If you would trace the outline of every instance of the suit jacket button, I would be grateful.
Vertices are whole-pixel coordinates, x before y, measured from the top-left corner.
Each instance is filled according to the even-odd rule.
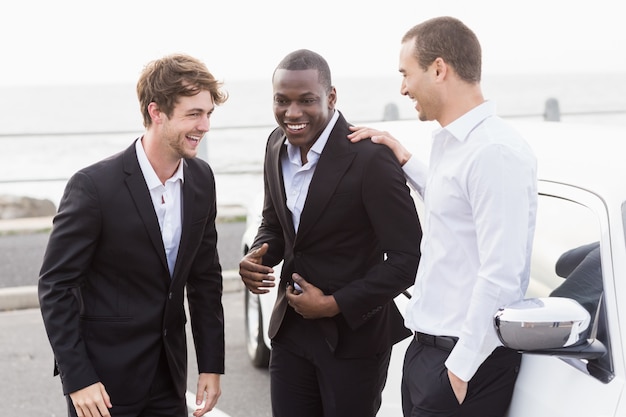
[[[168,295],[168,297],[171,301],[172,297],[172,293],[171,291]]]
[[[163,334],[164,337],[168,336],[167,335],[167,329],[164,329]]]

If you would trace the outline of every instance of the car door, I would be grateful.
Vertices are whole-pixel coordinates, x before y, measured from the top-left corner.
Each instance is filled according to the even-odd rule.
[[[601,359],[590,360],[524,353],[508,417],[603,416],[615,416],[624,385],[624,377],[621,340],[618,326],[612,257],[611,233],[607,207],[600,197],[588,191],[575,187],[552,182],[540,181],[537,220],[531,267],[531,279],[526,297],[566,296],[575,299],[588,308],[591,316],[590,337],[595,337],[603,343],[608,352]],[[601,267],[586,275],[584,281],[576,282],[577,276],[573,271],[583,267],[579,264],[563,269],[562,262],[573,250],[599,247]]]

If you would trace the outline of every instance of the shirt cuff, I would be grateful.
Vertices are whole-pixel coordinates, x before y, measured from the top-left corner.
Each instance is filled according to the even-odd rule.
[[[467,382],[472,378],[480,366],[490,354],[483,354],[473,351],[458,343],[451,352],[445,363],[446,368],[462,380]]]
[[[410,185],[418,192],[423,195],[423,190],[426,182],[427,174],[427,169],[426,165],[422,163],[419,159],[412,156],[402,167],[404,173]]]

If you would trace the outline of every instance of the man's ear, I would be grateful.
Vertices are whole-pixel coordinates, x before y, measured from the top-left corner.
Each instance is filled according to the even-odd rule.
[[[148,112],[153,122],[158,124],[162,122],[164,115],[160,110],[158,106],[155,102],[151,102],[148,106]]]
[[[328,100],[329,108],[334,109],[337,101],[337,95],[336,88],[333,86],[331,86],[331,88],[328,94]]]
[[[437,78],[443,78],[446,76],[447,70],[447,65],[445,61],[441,58],[439,57],[440,58],[436,58],[433,64],[434,64],[435,74]]]

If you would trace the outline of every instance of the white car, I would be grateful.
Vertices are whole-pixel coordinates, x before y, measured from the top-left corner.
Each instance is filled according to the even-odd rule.
[[[545,417],[566,416],[605,417],[626,415],[625,385],[626,381],[626,360],[625,356],[626,312],[622,300],[626,299],[626,167],[623,141],[626,141],[626,128],[553,122],[512,121],[512,125],[528,140],[538,157],[539,197],[536,231],[532,259],[531,280],[524,304],[503,308],[494,318],[494,324],[504,344],[523,352],[522,363],[508,417]],[[247,339],[250,358],[255,366],[267,367],[271,345],[266,332],[275,297],[273,289],[269,294],[255,295],[245,290]],[[412,120],[375,123],[371,125],[390,132],[418,157],[427,162],[430,149],[430,133],[437,125]],[[410,338],[394,346],[379,416],[401,416],[400,385],[403,357]],[[584,266],[563,268],[561,256],[573,249],[589,246],[598,257],[596,268],[586,274],[583,281],[577,281]],[[247,227],[242,243],[244,254],[249,250],[261,219],[262,196],[250,208]],[[401,312],[405,312],[407,298],[402,294],[395,299]],[[414,199],[420,215],[422,210],[420,199]],[[554,290],[559,298],[549,297]],[[278,277],[280,265],[274,268]]]

